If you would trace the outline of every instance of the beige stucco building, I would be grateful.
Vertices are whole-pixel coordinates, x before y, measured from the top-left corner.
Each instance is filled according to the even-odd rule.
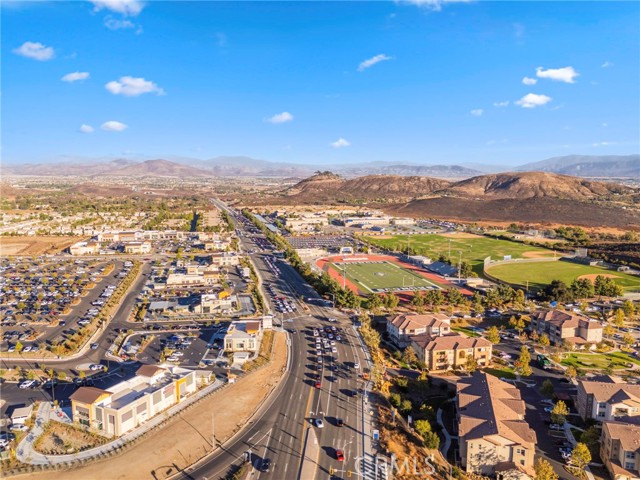
[[[484,372],[476,372],[470,377],[463,378],[458,382],[456,402],[459,431],[459,443],[461,464],[465,471],[492,476],[497,472],[509,471],[515,473],[514,477],[526,478],[535,474],[533,469],[536,440],[536,434],[525,421],[525,402],[521,399],[519,390],[514,386]]]
[[[397,315],[387,321],[387,331],[392,341],[398,345],[403,347],[411,343],[410,337],[415,335],[426,334],[434,336],[444,335],[450,333],[450,317],[446,315],[435,313],[430,313],[423,315],[407,315],[403,314]]]
[[[168,408],[178,403],[197,390],[196,372],[182,368],[171,366],[142,365],[132,379],[121,382],[106,390],[93,387],[81,387],[70,396],[72,407],[72,415],[74,423],[87,426],[107,436],[119,436],[133,429]]]
[[[594,419],[598,421],[611,421],[619,419],[627,420],[631,417],[636,417],[640,422],[640,385],[626,383],[615,377],[606,377],[601,381],[579,381],[577,391],[577,408],[580,415],[583,419]]]
[[[585,316],[579,315],[573,313],[554,309],[554,310],[539,311],[531,315],[531,321],[530,328],[536,331],[539,335],[546,334],[552,343],[559,344],[565,341],[578,345],[587,343],[594,344],[601,342],[603,334],[603,326],[601,322],[589,318]]]
[[[470,357],[474,359],[479,367],[488,366],[491,360],[492,350],[492,343],[481,337],[469,337],[459,334],[451,334],[440,336],[434,336],[427,334],[422,334],[411,337],[411,345],[415,351],[418,358],[425,363],[427,369],[431,371],[445,371],[453,369],[464,369]]]
[[[602,430],[600,455],[613,480],[640,480],[640,425],[616,422],[605,422],[602,426]]]

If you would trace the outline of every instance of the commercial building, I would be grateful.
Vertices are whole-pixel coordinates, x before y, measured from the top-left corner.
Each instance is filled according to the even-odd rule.
[[[231,323],[224,338],[224,350],[230,352],[256,352],[258,351],[263,332],[261,322],[256,320],[250,321],[235,321]]]
[[[419,359],[425,363],[427,369],[434,372],[452,370],[464,370],[470,358],[474,359],[479,367],[488,366],[491,360],[492,350],[492,344],[487,339],[480,337],[469,337],[459,334],[451,334],[440,336],[434,336],[427,334],[411,336],[411,345]]]
[[[180,402],[197,389],[196,372],[175,366],[142,365],[132,379],[121,382],[106,390],[93,387],[81,387],[70,396],[72,407],[72,416],[74,423],[87,426],[107,436],[120,436],[150,419],[159,413]]]
[[[606,377],[601,381],[579,381],[577,391],[577,411],[584,420],[591,419],[599,421],[628,420],[635,416],[640,424],[640,385],[625,383],[615,377]]]
[[[466,471],[488,476],[493,476],[500,472],[510,472],[509,476],[504,478],[532,478],[534,474],[533,470],[536,441],[536,434],[525,421],[525,402],[521,399],[519,390],[514,386],[484,372],[476,372],[471,376],[458,380],[456,401],[461,465]]]
[[[553,309],[551,310],[540,311],[531,315],[531,321],[530,328],[535,331],[540,335],[547,334],[551,342],[555,344],[560,344],[565,341],[577,345],[583,345],[587,343],[594,344],[602,341],[603,331],[603,326],[601,322],[574,313]]]
[[[240,257],[234,253],[228,252],[221,252],[219,253],[215,253],[210,255],[209,260],[211,265],[219,267],[235,266],[240,263]]]
[[[613,480],[640,480],[640,426],[634,424],[615,422],[605,422],[602,426],[602,434],[600,444],[600,455]]]
[[[397,315],[387,321],[387,332],[394,343],[401,347],[405,347],[411,343],[410,337],[422,334],[426,334],[432,336],[438,336],[450,333],[450,319],[447,315],[435,313],[430,313],[423,315],[407,315],[403,314]]]
[[[415,225],[415,220],[411,218],[393,218],[391,221],[392,224],[398,226],[408,226]]]
[[[202,294],[200,297],[200,303],[194,307],[194,313],[207,314],[220,312],[224,313],[238,308],[238,300],[236,295],[233,295],[226,291],[221,291],[213,294]]]
[[[124,248],[124,252],[128,254],[147,254],[151,252],[151,241],[133,241],[131,242],[127,242],[123,244]]]
[[[344,226],[358,226],[363,227],[378,226],[389,225],[392,217],[386,216],[357,216],[355,217],[347,217],[342,219],[341,222]]]
[[[69,251],[71,255],[91,255],[99,253],[99,243],[92,241],[82,241],[74,244],[69,247]]]
[[[296,233],[305,232],[311,232],[316,230],[317,228],[328,225],[328,220],[326,216],[306,216],[299,218],[286,218],[284,221],[286,228],[292,232]]]

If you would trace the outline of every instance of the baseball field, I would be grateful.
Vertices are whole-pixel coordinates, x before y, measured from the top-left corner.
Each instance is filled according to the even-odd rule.
[[[497,265],[488,268],[488,273],[497,278],[510,283],[525,286],[535,289],[543,287],[554,280],[561,280],[568,285],[576,278],[588,278],[593,281],[597,275],[603,275],[612,278],[628,292],[635,292],[640,291],[640,277],[635,276],[601,267],[584,265],[564,261],[527,263],[520,264],[516,263]]]

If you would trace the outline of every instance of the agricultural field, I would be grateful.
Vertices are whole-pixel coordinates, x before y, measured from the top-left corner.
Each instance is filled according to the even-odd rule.
[[[635,292],[640,291],[640,277],[599,267],[578,264],[565,261],[557,261],[516,264],[518,263],[497,265],[489,268],[488,273],[497,278],[512,284],[526,286],[528,281],[528,287],[535,289],[541,288],[555,280],[560,280],[569,285],[576,278],[582,277],[594,280],[597,275],[602,275],[612,278],[628,292]]]
[[[355,284],[362,293],[382,292],[402,289],[403,287],[418,290],[438,289],[440,288],[436,283],[432,282],[420,275],[409,270],[392,263],[384,261],[367,262],[329,263],[330,267],[342,275],[344,266],[344,272],[346,279]]]
[[[476,273],[481,276],[484,258],[491,256],[493,260],[500,260],[506,255],[510,255],[514,258],[526,258],[553,257],[554,251],[506,240],[497,239],[465,233],[454,233],[452,234],[397,235],[386,237],[376,237],[362,236],[363,239],[377,246],[393,250],[400,251],[409,247],[418,255],[426,256],[435,260],[441,255],[448,257],[450,251],[452,260],[457,261],[461,255],[461,260],[469,262]]]

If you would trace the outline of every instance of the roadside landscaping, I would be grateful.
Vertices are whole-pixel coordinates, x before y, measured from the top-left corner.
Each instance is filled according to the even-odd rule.
[[[75,453],[80,451],[89,449],[106,443],[110,440],[106,438],[83,430],[77,427],[63,424],[55,421],[50,421],[44,428],[44,432],[34,443],[34,449],[39,452],[48,455],[58,455]]]
[[[273,341],[274,339],[274,332],[271,330],[266,330],[263,335],[258,356],[254,359],[245,363],[242,367],[245,372],[252,371],[268,363],[271,357]]]
[[[500,378],[515,379],[516,375],[513,368],[509,367],[501,367],[499,368],[484,368],[483,371],[496,377]]]
[[[565,355],[560,364],[566,366],[572,366],[579,370],[603,370],[608,368],[612,368],[616,370],[623,369],[629,369],[631,365],[640,365],[640,360],[630,355],[620,352],[603,354],[597,353],[570,353]]]

